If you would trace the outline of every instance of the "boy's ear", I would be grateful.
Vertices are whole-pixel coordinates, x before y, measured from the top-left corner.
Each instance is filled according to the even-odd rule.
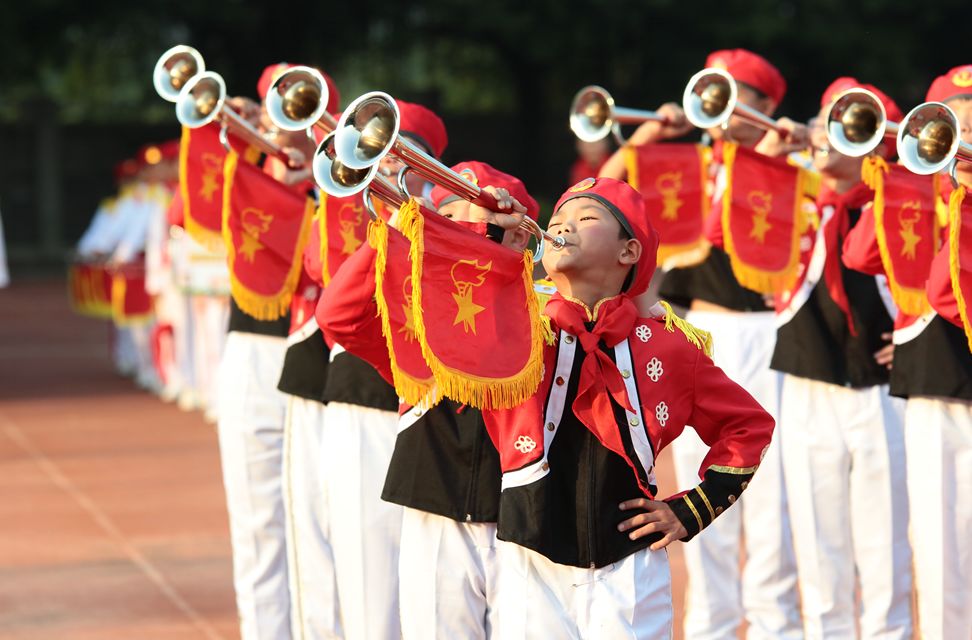
[[[504,243],[511,248],[518,251],[523,251],[529,246],[529,242],[532,235],[520,226],[515,229],[505,231],[504,239]]]
[[[640,260],[643,249],[641,243],[636,239],[633,238],[626,241],[619,256],[619,264],[630,265],[637,264]]]

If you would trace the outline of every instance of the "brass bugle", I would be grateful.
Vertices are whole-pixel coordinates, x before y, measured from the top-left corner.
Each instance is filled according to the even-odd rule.
[[[570,128],[581,141],[594,142],[613,134],[620,145],[626,143],[620,131],[620,126],[627,124],[641,124],[648,121],[667,123],[668,119],[654,111],[633,109],[616,106],[614,99],[609,92],[600,86],[590,85],[579,90],[572,101],[569,118]]]
[[[961,127],[957,116],[951,108],[941,102],[927,102],[917,106],[909,112],[899,127],[897,145],[900,162],[913,173],[924,175],[934,174],[947,169],[956,161],[972,163],[972,145],[961,140]]]
[[[199,128],[218,120],[224,124],[228,130],[265,154],[273,156],[290,165],[290,158],[281,147],[263,136],[256,128],[235,111],[225,104],[227,96],[225,81],[218,73],[209,71],[198,74],[190,79],[182,89],[176,101],[176,117],[182,125],[189,128]]]
[[[738,85],[732,76],[726,71],[716,68],[706,68],[692,76],[687,85],[683,94],[683,107],[686,117],[693,126],[703,129],[724,126],[734,114],[747,123],[765,130],[774,130],[782,136],[788,135],[789,131],[779,125],[778,121],[744,104],[738,102]]]
[[[863,88],[855,87],[839,93],[831,104],[824,119],[824,124],[830,146],[845,156],[858,157],[871,153],[886,139],[895,139],[899,130],[899,123],[889,121],[883,103],[873,92]]]
[[[164,52],[157,61],[153,73],[153,85],[158,94],[164,99],[170,102],[175,102],[181,90],[190,79],[196,75],[205,71],[204,61],[200,53],[192,47],[185,45],[177,45]]]
[[[500,212],[496,199],[478,186],[467,181],[457,173],[400,135],[400,112],[396,101],[388,94],[381,92],[370,92],[359,97],[348,106],[339,120],[334,139],[334,150],[336,158],[346,167],[352,169],[366,169],[378,166],[382,158],[390,154],[404,164],[408,168],[434,184],[444,188],[466,200],[495,212]],[[521,226],[536,237],[539,244],[538,255],[542,253],[543,241],[549,242],[558,250],[566,244],[563,238],[553,236],[528,217],[524,217]]]
[[[326,110],[329,98],[329,91],[323,76],[314,68],[303,66],[297,66],[287,70],[274,81],[267,93],[265,104],[269,118],[279,128],[286,131],[299,131],[316,127],[325,134],[335,129],[336,121]]]

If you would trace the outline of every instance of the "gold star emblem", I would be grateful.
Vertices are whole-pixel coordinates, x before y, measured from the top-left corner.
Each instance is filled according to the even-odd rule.
[[[486,308],[475,303],[472,298],[472,294],[476,289],[484,284],[486,275],[491,270],[492,262],[481,264],[476,260],[459,260],[453,266],[451,270],[452,279],[455,286],[455,292],[452,296],[457,306],[457,313],[454,320],[453,327],[462,322],[464,331],[476,334],[475,317]]]
[[[414,312],[409,303],[401,305],[406,319],[404,326],[398,330],[399,333],[403,333],[406,341],[409,342],[414,342],[416,338],[414,323]]]
[[[355,232],[354,227],[349,224],[342,224],[340,234],[343,241],[342,254],[347,255],[351,255],[361,246],[362,242],[356,235]]]
[[[263,248],[258,239],[244,232],[242,235],[242,244],[238,252],[245,257],[247,261],[252,263],[255,258],[255,253]]]
[[[765,215],[755,214],[753,216],[753,226],[749,236],[762,245],[765,241],[765,235],[773,226],[768,221]]]
[[[476,335],[476,328],[475,319],[478,314],[485,310],[485,308],[475,303],[472,299],[473,288],[470,287],[461,293],[454,293],[452,296],[457,305],[458,309],[454,322],[454,326],[458,325],[461,321],[465,332],[471,331]]]
[[[219,190],[219,185],[216,178],[216,174],[212,173],[204,172],[202,178],[203,183],[199,191],[199,195],[208,202],[212,203],[214,194]]]
[[[906,225],[899,232],[904,244],[901,250],[901,255],[906,257],[910,260],[915,260],[917,245],[921,240],[921,236],[914,234],[913,225]]]

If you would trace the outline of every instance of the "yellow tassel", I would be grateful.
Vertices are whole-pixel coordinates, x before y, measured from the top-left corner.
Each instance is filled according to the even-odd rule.
[[[532,257],[527,253],[524,257],[523,283],[527,297],[528,311],[531,332],[530,355],[524,367],[517,374],[503,379],[481,378],[450,368],[438,359],[429,346],[422,305],[423,295],[422,279],[424,248],[424,219],[419,212],[417,203],[411,201],[399,211],[399,229],[411,240],[410,257],[412,264],[412,299],[415,330],[425,358],[434,375],[436,391],[442,395],[471,406],[486,409],[500,409],[511,408],[523,403],[535,393],[542,379],[543,371],[543,345],[545,331],[532,281]]]
[[[903,287],[896,277],[884,224],[885,220],[884,216],[886,207],[884,175],[891,171],[885,160],[879,157],[867,157],[862,165],[861,177],[864,183],[874,191],[873,210],[876,240],[892,296],[896,304],[903,313],[915,316],[924,315],[930,308],[925,290]]]
[[[880,189],[883,193],[883,176],[891,171],[886,162],[883,158],[876,156],[870,156],[864,159],[861,169],[861,179],[868,187],[876,192]]]
[[[325,287],[330,284],[329,251],[329,241],[327,213],[328,194],[321,189],[316,217],[316,221],[319,226],[321,271],[322,282]]]
[[[949,204],[950,217],[949,240],[949,261],[951,281],[959,312],[969,345],[970,351],[972,351],[972,326],[967,308],[967,304],[960,285],[960,266],[959,262],[960,240],[962,219],[961,208],[965,198],[966,190],[964,186],[960,186],[951,193]]]
[[[694,326],[676,314],[668,302],[660,301],[660,303],[665,310],[665,329],[670,332],[674,332],[676,327],[685,335],[687,341],[703,351],[707,357],[712,357],[713,349],[713,343],[711,334]]]

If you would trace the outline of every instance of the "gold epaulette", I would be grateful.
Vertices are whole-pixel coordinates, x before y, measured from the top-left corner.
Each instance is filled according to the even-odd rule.
[[[665,311],[664,320],[666,330],[670,332],[674,332],[676,327],[685,335],[687,341],[704,351],[705,355],[711,357],[713,350],[713,344],[711,334],[694,326],[676,314],[668,303],[664,301],[659,301]]]
[[[547,279],[538,279],[533,282],[540,322],[542,323],[541,330],[545,344],[551,345],[555,342],[555,338],[549,317],[543,311],[547,303],[556,291],[555,286]]]

